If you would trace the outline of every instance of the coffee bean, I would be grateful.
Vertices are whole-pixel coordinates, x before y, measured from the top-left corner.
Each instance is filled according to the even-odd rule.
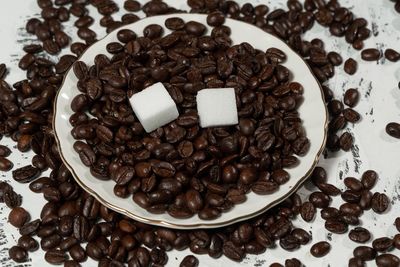
[[[18,194],[12,190],[7,190],[9,191],[4,192],[3,198],[4,202],[9,208],[13,208],[17,207],[21,205],[22,199],[21,195]]]
[[[399,266],[400,264],[400,259],[396,255],[390,254],[382,254],[378,256],[377,256],[375,260],[377,266],[382,267],[392,267]]]
[[[344,183],[350,190],[357,191],[357,192],[362,190],[363,189],[363,185],[360,181],[353,177],[348,177],[344,179]]]
[[[358,243],[365,243],[369,241],[371,237],[371,236],[370,232],[366,229],[361,227],[357,227],[355,228],[349,232],[349,236],[350,240],[351,240]]]
[[[359,258],[356,258],[354,257],[350,259],[348,263],[348,266],[351,267],[363,267],[365,266],[365,262]]]
[[[301,261],[295,258],[291,258],[293,259],[289,259],[285,260],[285,267],[301,267],[302,265],[302,263],[300,262]]]
[[[394,223],[396,228],[399,233],[400,231],[400,217],[398,217],[396,218]]]
[[[344,102],[347,106],[352,107],[353,107],[358,104],[359,98],[359,93],[357,89],[351,88],[347,90],[346,91],[344,95]]]
[[[375,61],[380,59],[381,57],[381,53],[378,49],[372,48],[368,48],[370,49],[366,49],[362,50],[361,54],[361,58],[366,61]]]
[[[244,252],[242,248],[240,247],[235,246],[231,241],[227,241],[229,242],[225,242],[222,249],[224,255],[230,259],[236,261],[240,261],[242,260],[244,256]]]
[[[280,239],[280,243],[279,243],[282,248],[288,251],[292,251],[299,248],[300,245],[298,239],[291,235],[287,235]]]
[[[0,171],[4,171],[4,172],[8,171],[12,169],[14,165],[13,164],[11,161],[4,157],[0,156]]]
[[[393,62],[398,62],[396,61],[400,60],[400,52],[399,54],[396,50],[388,48],[388,49],[385,50],[384,55],[386,59]]]
[[[315,244],[311,247],[310,252],[314,257],[323,257],[328,254],[331,248],[330,244],[328,242],[322,241]]]
[[[374,212],[378,213],[382,213],[386,211],[388,208],[390,200],[389,199],[384,193],[375,193],[372,198],[371,202],[371,206]]]
[[[11,154],[11,150],[7,147],[6,146],[0,145],[0,157],[7,157]]]
[[[345,223],[338,220],[332,219],[330,219],[325,222],[325,228],[329,231],[333,233],[340,234],[347,232],[348,228],[348,225]]]
[[[376,258],[377,253],[373,248],[366,246],[359,246],[354,249],[353,252],[354,257],[358,258],[364,261],[370,261]]]
[[[313,220],[315,216],[316,210],[314,206],[311,202],[304,202],[302,206],[301,205],[300,213],[302,218],[307,222],[309,222]]]
[[[216,27],[223,25],[225,21],[225,16],[220,12],[213,12],[207,16],[207,24],[211,26]]]
[[[385,252],[392,248],[393,244],[393,240],[391,238],[385,237],[381,237],[383,238],[377,238],[372,242],[372,246],[376,251],[381,252]]]
[[[8,251],[9,257],[14,261],[18,263],[22,263],[27,261],[28,259],[28,254],[26,250],[18,246],[12,246]]]
[[[199,261],[196,257],[192,255],[188,255],[187,257],[186,255],[182,261],[179,266],[182,267],[197,267],[199,265]]]
[[[329,52],[327,55],[328,60],[335,66],[337,66],[341,65],[343,61],[341,55],[336,52]]]
[[[21,183],[26,183],[31,181],[36,178],[40,174],[40,170],[30,165],[28,165],[17,169],[12,172],[13,179]]]
[[[345,119],[349,122],[354,123],[358,122],[361,118],[360,114],[354,110],[350,108],[346,108],[348,109],[343,110],[343,115]]]
[[[20,207],[14,207],[9,214],[8,219],[9,222],[14,226],[18,228],[22,227],[30,218],[30,216],[29,214],[24,208]]]
[[[356,70],[357,71],[358,66],[357,62],[354,59],[350,58],[346,60],[344,64],[344,70],[347,74],[351,75],[355,74]]]
[[[309,197],[309,201],[317,208],[325,208],[329,206],[331,199],[329,196],[321,192],[313,192]]]
[[[385,129],[387,134],[395,138],[400,139],[400,124],[395,122],[392,122],[387,124]]]
[[[80,267],[81,265],[77,262],[73,260],[68,260],[64,262],[64,267]]]
[[[341,191],[335,186],[331,184],[325,183],[318,183],[317,185],[318,189],[319,189],[325,194],[329,196],[335,196],[339,195]]]
[[[34,234],[36,232],[40,225],[40,220],[38,219],[35,220],[28,223],[26,223],[19,229],[19,233],[22,235],[27,235]]]
[[[55,264],[61,264],[66,261],[66,256],[63,252],[59,250],[53,249],[54,250],[50,250],[45,253],[45,259],[48,263]]]
[[[128,11],[132,12],[136,12],[140,10],[141,9],[141,5],[138,1],[132,0],[126,0],[124,3],[124,8]]]
[[[378,177],[378,175],[375,171],[371,170],[367,170],[369,171],[365,171],[362,175],[361,182],[364,188],[369,190],[373,188],[375,184]]]
[[[30,236],[26,235],[22,235],[18,240],[18,246],[30,252],[36,251],[39,247],[39,245],[37,241],[33,238]]]

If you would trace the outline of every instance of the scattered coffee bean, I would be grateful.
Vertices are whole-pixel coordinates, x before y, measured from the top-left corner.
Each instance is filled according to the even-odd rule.
[[[354,59],[350,58],[346,60],[344,64],[344,70],[347,74],[351,75],[355,74],[356,70],[357,71],[358,66],[357,62]]]
[[[24,208],[20,207],[14,207],[9,214],[8,219],[9,222],[14,226],[18,228],[22,227],[30,218],[30,216],[29,214]]]
[[[377,256],[375,260],[376,263],[378,267],[393,267],[400,266],[400,259],[396,255],[390,254],[382,254],[378,256]]]
[[[374,212],[378,213],[382,213],[386,211],[388,208],[390,200],[389,199],[384,193],[375,193],[372,198],[371,202],[371,206]]]
[[[27,261],[28,259],[28,254],[26,250],[18,246],[13,246],[8,250],[9,256],[12,260],[18,263],[22,263]]]
[[[179,266],[182,267],[197,267],[199,265],[199,261],[196,257],[192,255],[188,255],[187,257],[186,255],[182,261]]]
[[[391,122],[386,125],[386,129],[385,129],[387,134],[395,138],[400,139],[400,124],[395,122]]]
[[[365,243],[369,241],[371,237],[371,236],[370,232],[366,229],[362,227],[356,227],[349,232],[349,236],[350,240],[351,240],[358,243]]]
[[[396,50],[388,48],[387,50],[386,48],[384,55],[386,59],[393,62],[398,62],[396,61],[400,60],[400,52],[399,54]]]
[[[344,95],[344,102],[347,106],[352,107],[353,107],[358,104],[359,98],[359,93],[357,89],[351,88],[347,90],[346,91]]]
[[[381,57],[381,53],[378,49],[372,48],[367,48],[369,49],[364,49],[361,53],[361,58],[366,61],[375,61],[380,59]]]
[[[321,241],[321,242],[316,243],[311,247],[310,252],[314,257],[323,257],[328,254],[331,248],[330,244],[329,243],[325,241]]]
[[[358,258],[364,261],[370,261],[376,258],[377,253],[373,248],[366,246],[359,246],[354,249],[353,252],[354,257]]]

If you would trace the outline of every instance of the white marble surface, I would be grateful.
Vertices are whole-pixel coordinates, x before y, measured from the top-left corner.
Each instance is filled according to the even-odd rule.
[[[373,169],[379,173],[379,181],[374,190],[386,192],[392,201],[391,209],[383,215],[377,215],[370,211],[364,213],[361,219],[362,226],[371,230],[374,238],[384,236],[393,236],[396,232],[393,222],[396,217],[400,215],[400,168],[398,161],[400,154],[400,141],[386,135],[384,131],[385,125],[390,121],[400,121],[400,90],[397,85],[400,80],[400,63],[382,62],[364,62],[360,64],[358,72],[353,76],[348,76],[343,72],[342,67],[336,68],[337,75],[328,83],[337,96],[341,96],[344,91],[351,87],[358,87],[362,95],[360,103],[356,108],[362,115],[362,121],[355,126],[349,125],[347,130],[355,136],[355,144],[350,153],[338,152],[320,160],[320,165],[328,169],[329,181],[343,188],[342,179],[347,176],[359,177],[364,170]],[[306,266],[347,266],[347,261],[351,256],[356,244],[350,241],[346,235],[329,234],[323,227],[323,220],[318,216],[312,224],[303,222],[301,218],[294,220],[294,224],[312,232],[313,243],[327,239],[332,245],[332,251],[323,258],[317,259],[312,257],[309,252],[312,243],[294,252],[287,252],[278,247],[257,256],[248,256],[240,265],[223,257],[217,260],[211,259],[207,256],[197,256],[200,260],[200,266],[268,266],[273,262],[283,263],[286,258],[298,257]],[[7,81],[12,83],[24,78],[24,73],[17,68],[18,60],[21,56],[23,45],[31,42],[34,38],[25,35],[23,30],[26,20],[34,14],[36,15],[40,12],[34,0],[2,0],[3,6],[0,10],[0,62],[8,65],[10,72]],[[388,47],[399,49],[400,29],[400,14],[395,13],[392,2],[388,0],[340,0],[341,5],[351,8],[356,15],[366,17],[375,33],[366,43],[366,47],[377,47],[381,49]],[[7,224],[8,209],[1,203],[0,208],[0,261],[2,267],[21,266],[50,266],[44,262],[42,251],[30,254],[32,262],[18,265],[9,260],[7,249],[15,244],[19,235],[15,228]],[[325,44],[327,48],[340,52],[344,58],[351,56],[356,59],[360,59],[360,53],[354,50],[342,39],[330,37],[328,30],[315,25],[311,32],[307,33],[307,38],[319,37],[328,40]],[[29,210],[33,218],[38,217],[44,201],[41,195],[33,194],[26,185],[11,182],[17,192],[24,196],[23,206]],[[20,153],[10,139],[3,138],[0,143],[13,149],[10,159],[15,163],[15,167],[22,166],[30,163],[31,153]],[[168,253],[169,259],[168,266],[178,266],[180,260],[191,251],[176,252]],[[284,6],[287,1],[263,1],[251,0],[252,3],[269,3],[270,7]],[[168,3],[176,7],[182,8],[186,7],[184,0],[169,0]],[[0,172],[0,180],[12,181],[11,172]],[[104,35],[104,30],[97,24],[92,27],[100,36]],[[300,191],[303,195],[313,188],[307,183]],[[94,261],[88,261],[83,266],[98,266]],[[66,32],[76,32],[70,28],[72,24],[66,27]],[[334,204],[340,205],[340,198],[334,198]],[[367,266],[375,266],[375,262],[370,262]],[[400,251],[393,251],[396,255],[400,256]],[[93,15],[98,13],[91,9]],[[121,5],[123,0],[117,0]]]

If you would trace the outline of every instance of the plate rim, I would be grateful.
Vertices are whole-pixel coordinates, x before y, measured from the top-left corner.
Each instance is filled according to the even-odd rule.
[[[281,197],[270,202],[263,208],[251,213],[218,223],[212,223],[212,221],[203,220],[204,223],[187,224],[183,225],[178,223],[173,223],[162,220],[148,219],[108,202],[97,193],[86,185],[75,172],[74,168],[69,163],[64,156],[59,137],[56,130],[57,106],[61,90],[64,86],[68,75],[72,70],[74,63],[69,67],[65,74],[57,92],[55,98],[53,105],[53,110],[52,127],[54,136],[59,152],[61,159],[63,163],[71,173],[72,176],[82,189],[87,192],[103,205],[110,209],[115,211],[128,217],[141,222],[157,226],[161,226],[170,228],[179,229],[216,228],[230,225],[244,220],[253,218],[265,212],[282,202],[293,194],[307,179],[311,175],[319,160],[326,146],[328,131],[328,120],[329,116],[327,107],[325,103],[323,89],[321,84],[312,71],[311,68],[299,53],[298,53],[287,44],[279,38],[269,33],[264,31],[266,34],[282,43],[303,61],[318,86],[325,113],[324,132],[323,140],[319,149],[315,156],[314,160],[307,172],[300,178],[298,180],[292,188]],[[124,25],[108,33],[103,37],[87,47],[77,59],[75,62],[80,60],[83,55],[95,44],[103,41],[108,36],[122,28],[125,28],[138,22],[138,21]],[[191,15],[207,16],[206,14],[194,13],[175,13],[171,14],[161,15],[141,18],[140,21],[142,20],[154,18],[167,18],[172,16]],[[260,28],[252,24],[230,18],[225,19],[244,23],[259,30]]]

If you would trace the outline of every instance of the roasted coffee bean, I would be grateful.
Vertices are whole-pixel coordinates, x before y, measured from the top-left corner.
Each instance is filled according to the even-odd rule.
[[[64,267],[80,267],[81,265],[77,262],[73,260],[66,260],[64,263]]]
[[[344,64],[344,71],[350,75],[356,74],[354,73],[357,71],[358,65],[356,61],[354,59],[350,58],[346,60]]]
[[[229,241],[227,242],[225,242],[222,249],[224,255],[230,259],[236,261],[240,261],[243,259],[244,255],[244,251],[241,247],[235,246],[235,244],[233,242]]]
[[[373,211],[377,213],[381,213],[385,212],[388,208],[390,200],[389,199],[386,194],[382,193],[375,193],[372,198],[371,203],[371,207]]]
[[[8,251],[9,257],[14,261],[18,263],[22,263],[27,261],[28,259],[28,254],[26,250],[18,246],[12,246]]]
[[[197,267],[199,265],[199,261],[196,257],[192,255],[187,255],[189,256],[185,256],[183,260],[181,262],[179,266],[182,267]]]
[[[291,235],[287,235],[282,238],[281,238],[279,243],[282,248],[288,251],[292,251],[299,248],[300,244],[296,237],[295,237]]]
[[[383,238],[377,238],[372,242],[372,246],[376,251],[381,252],[385,252],[392,248],[393,244],[393,240],[391,238],[385,237],[381,237]]]
[[[399,266],[400,264],[400,259],[396,255],[390,254],[382,254],[378,256],[377,256],[375,260],[377,266],[382,267],[392,267]]]
[[[295,258],[291,258],[293,259],[289,259],[285,260],[285,267],[299,267],[303,266],[301,262],[299,262],[301,261]]]
[[[140,2],[133,0],[126,0],[124,3],[124,7],[127,11],[134,12],[140,11],[141,7],[141,6]]]
[[[369,241],[371,237],[371,236],[370,232],[366,229],[362,227],[356,227],[349,232],[349,236],[350,240],[351,240],[358,243],[365,243]]]
[[[363,184],[357,179],[353,177],[348,177],[344,179],[344,183],[350,190],[357,191],[357,192],[362,190],[363,188]]]
[[[31,165],[28,165],[17,169],[12,172],[13,179],[21,183],[26,183],[31,181],[36,178],[40,174],[40,170],[36,168]]]
[[[211,26],[216,27],[221,26],[225,21],[225,17],[222,13],[217,11],[212,13],[207,16],[207,24]]]
[[[345,223],[341,221],[333,219],[330,219],[325,222],[325,228],[329,231],[333,233],[340,234],[347,232],[348,228],[348,225]]]
[[[344,102],[347,106],[352,107],[353,107],[358,104],[359,98],[359,93],[357,89],[351,88],[347,90],[346,91],[344,95]]]
[[[9,214],[8,219],[9,223],[18,228],[22,227],[28,220],[29,222],[30,216],[29,214],[24,208],[20,207],[14,207]]]
[[[378,177],[378,175],[375,171],[371,170],[367,170],[369,171],[365,171],[362,175],[361,182],[364,188],[368,190],[372,189],[374,186]]]
[[[61,264],[65,262],[67,258],[64,252],[60,250],[54,249],[52,250],[50,250],[45,253],[45,259],[48,263],[53,264]]]
[[[7,147],[6,146],[0,145],[0,157],[7,157],[11,154],[11,150]]]
[[[353,252],[354,257],[358,258],[364,261],[370,261],[376,258],[377,253],[373,248],[366,246],[359,246],[354,249]]]
[[[386,59],[393,62],[398,62],[396,61],[400,60],[400,53],[399,53],[393,49],[388,48],[388,49],[385,50],[384,55]]]
[[[339,209],[342,214],[353,215],[358,217],[361,216],[362,212],[362,211],[361,207],[357,204],[353,203],[345,203],[341,205]]]
[[[26,235],[22,235],[18,240],[18,246],[30,252],[36,251],[39,247],[39,245],[37,241],[33,238],[30,236]]]
[[[339,210],[336,208],[330,207],[328,207],[321,210],[321,216],[324,220],[335,219],[339,217]]]
[[[4,171],[4,172],[8,171],[12,169],[14,165],[13,164],[11,161],[4,157],[0,156],[0,171]]]
[[[40,225],[40,220],[38,219],[35,220],[25,224],[19,229],[19,233],[22,235],[28,235],[36,233],[36,232]]]
[[[400,234],[398,234],[394,236],[393,240],[393,244],[396,249],[400,249]]]
[[[356,111],[350,108],[346,108],[348,109],[343,110],[343,115],[345,119],[349,122],[354,123],[358,122],[361,118],[360,114]]]
[[[319,189],[325,194],[329,196],[335,196],[339,195],[341,191],[335,186],[331,184],[327,183],[318,183],[317,185],[318,189]]]
[[[381,53],[378,49],[372,48],[368,48],[370,49],[366,49],[362,50],[361,54],[361,58],[366,61],[375,61],[380,59],[381,57]]]
[[[348,263],[348,266],[351,267],[363,267],[365,266],[365,262],[359,258],[356,258],[354,257],[350,259]]]
[[[329,196],[321,192],[314,192],[309,196],[309,200],[313,205],[314,207],[319,208],[325,208],[329,206],[331,199]]]
[[[330,63],[334,65],[334,66],[338,66],[342,64],[343,60],[341,56],[336,52],[329,52],[327,55],[327,57]]]
[[[315,216],[316,210],[315,206],[310,202],[304,202],[302,206],[301,205],[300,213],[301,217],[307,222],[309,222],[313,220]]]
[[[385,129],[387,134],[395,138],[400,139],[400,124],[395,122],[392,122],[387,124]]]
[[[397,217],[395,220],[394,224],[398,232],[400,232],[400,217]]]
[[[347,191],[342,192],[341,196],[343,200],[349,203],[358,203],[360,201],[361,197],[361,193],[359,192],[354,191],[350,190],[345,190]]]
[[[202,24],[198,22],[194,21],[190,21],[186,23],[184,27],[185,31],[189,34],[192,34],[196,36],[200,36],[204,34],[206,30],[206,27]]]
[[[323,257],[328,254],[331,248],[330,244],[328,242],[322,241],[315,244],[311,247],[310,252],[314,257]]]

